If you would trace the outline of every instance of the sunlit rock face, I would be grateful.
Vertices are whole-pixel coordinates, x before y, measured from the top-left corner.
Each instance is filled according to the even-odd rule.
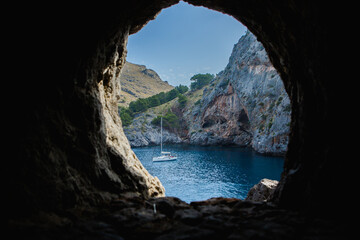
[[[270,61],[263,46],[251,32],[247,31],[234,46],[233,50],[228,63],[225,69],[221,71],[204,91],[201,101],[201,106],[193,109],[186,117],[188,122],[192,122],[193,130],[195,133],[190,136],[190,142],[197,144],[232,144],[251,147],[256,151],[260,153],[278,155],[285,155],[287,149],[290,124],[291,109],[290,100],[284,88],[282,80]],[[198,124],[195,122],[200,122],[201,131],[195,128]]]
[[[245,200],[256,202],[265,202],[271,199],[273,195],[278,184],[278,181],[264,178],[265,179],[260,180],[260,182],[252,187],[249,191],[247,196]]]

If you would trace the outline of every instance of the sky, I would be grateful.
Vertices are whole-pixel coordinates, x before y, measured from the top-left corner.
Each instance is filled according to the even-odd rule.
[[[137,64],[144,65],[148,68],[157,72],[163,81],[168,81],[170,85],[177,86],[180,84],[189,86],[191,77],[198,73],[207,73],[216,74],[221,71],[226,67],[234,45],[246,31],[246,27],[232,17],[203,7],[196,7],[181,1],[180,3],[169,8],[163,9],[156,19],[151,21],[136,34],[130,35],[127,46],[127,61]]]

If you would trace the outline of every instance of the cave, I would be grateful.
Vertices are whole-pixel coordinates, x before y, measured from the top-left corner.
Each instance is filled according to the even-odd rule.
[[[345,165],[338,165],[336,157],[343,151],[335,145],[334,132],[328,130],[337,124],[331,113],[331,106],[337,101],[342,101],[336,95],[338,89],[329,70],[330,28],[328,24],[333,17],[328,5],[324,5],[317,1],[305,1],[213,0],[209,1],[185,0],[190,4],[206,7],[232,16],[241,22],[256,35],[267,51],[270,59],[282,78],[292,106],[291,132],[282,176],[272,199],[266,204],[258,204],[230,199],[216,199],[186,206],[180,201],[170,198],[152,198],[164,196],[164,190],[158,178],[149,175],[134,155],[122,131],[116,104],[120,87],[118,79],[126,57],[126,45],[128,36],[137,32],[162,9],[176,4],[179,0],[136,0],[124,2],[119,1],[110,5],[90,3],[80,6],[62,4],[55,6],[23,5],[16,15],[19,19],[10,30],[9,36],[13,37],[10,77],[4,83],[4,89],[13,90],[4,110],[7,114],[5,125],[6,157],[5,165],[6,193],[6,217],[8,230],[14,237],[23,234],[44,239],[60,239],[94,235],[94,239],[109,239],[109,231],[102,225],[80,224],[101,217],[107,220],[107,227],[113,222],[111,236],[121,235],[125,228],[127,232],[126,239],[140,239],[141,234],[151,232],[147,238],[160,238],[164,232],[153,230],[157,225],[145,225],[150,227],[129,226],[112,216],[110,212],[131,206],[133,217],[141,215],[136,209],[148,209],[144,213],[160,211],[164,213],[169,227],[165,229],[167,236],[188,236],[182,239],[206,239],[211,234],[215,239],[236,238],[248,239],[253,238],[281,239],[298,238],[335,238],[344,232],[342,217],[347,213],[345,199],[333,196],[347,184]],[[192,227],[197,224],[197,210],[206,207],[211,208],[210,214],[233,218],[237,225],[211,224],[222,226],[229,234],[218,228],[210,230],[203,224],[195,231]],[[176,229],[170,223],[175,215],[185,224]]]

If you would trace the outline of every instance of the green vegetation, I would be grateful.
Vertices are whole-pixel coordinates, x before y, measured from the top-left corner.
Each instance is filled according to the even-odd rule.
[[[190,80],[193,81],[190,86],[190,88],[192,91],[200,89],[211,82],[211,80],[213,80],[215,76],[213,74],[207,73],[205,74],[197,74],[193,76],[192,76]]]
[[[180,95],[178,94],[182,94],[188,91],[188,87],[187,86],[179,85],[170,91],[165,93],[163,92],[160,93],[147,98],[140,98],[135,101],[131,102],[129,105],[129,110],[133,113],[138,113],[146,111],[149,108],[155,107],[170,101],[174,99]]]
[[[178,118],[175,114],[170,111],[165,109],[170,109],[169,104],[172,105],[172,103],[168,103],[177,97],[178,106],[181,110],[187,106],[192,106],[201,104],[201,99],[203,92],[203,87],[208,84],[214,79],[214,75],[207,73],[205,74],[196,74],[190,79],[194,82],[191,83],[191,94],[187,93],[189,90],[188,86],[180,85],[171,90],[167,92],[161,92],[157,94],[150,97],[144,98],[140,98],[135,101],[130,102],[129,107],[127,108],[119,106],[119,114],[122,120],[123,126],[129,126],[132,122],[136,114],[141,113],[146,111],[150,108],[154,108],[154,110],[157,114],[161,114],[163,112],[168,112],[163,118],[163,126],[169,128],[176,129],[180,127],[180,122]],[[157,116],[151,123],[155,125],[160,125],[160,120],[161,116]],[[155,107],[162,106],[160,110]]]
[[[160,126],[161,118],[162,117],[163,117],[163,127],[166,128],[179,128],[179,126],[180,126],[178,117],[173,113],[170,111],[169,110],[165,116],[163,116],[160,115],[153,119],[151,123],[154,125],[159,126]]]
[[[189,89],[188,87],[180,84],[179,86],[175,87],[175,89],[177,89],[180,94],[182,94],[186,93]]]
[[[128,108],[123,107],[119,107],[119,114],[122,121],[122,125],[125,126],[129,126],[131,123],[133,119],[133,116],[131,112]]]
[[[144,66],[126,62],[123,68],[122,72],[120,76],[121,87],[122,89],[120,93],[119,105],[123,107],[129,107],[130,102],[135,101],[139,98],[147,98],[161,92],[166,92],[172,90],[174,87],[165,82],[161,81],[158,75],[152,70],[148,69]]]
[[[119,114],[122,120],[123,126],[129,126],[133,120],[134,114],[144,112],[148,109],[154,107],[161,105],[170,101],[179,96],[179,103],[181,107],[185,107],[187,99],[183,94],[189,90],[188,86],[180,85],[166,93],[162,92],[147,98],[140,98],[135,101],[130,102],[129,108],[119,107]]]
[[[181,94],[178,95],[178,100],[180,108],[184,108],[185,107],[188,100],[187,97]]]

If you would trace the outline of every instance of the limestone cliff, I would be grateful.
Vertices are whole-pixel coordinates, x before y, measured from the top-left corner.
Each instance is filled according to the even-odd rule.
[[[261,153],[283,155],[287,148],[290,119],[290,102],[283,85],[282,81],[270,61],[264,48],[251,32],[247,32],[235,45],[228,64],[224,70],[220,72],[210,84],[200,91],[185,93],[189,100],[186,107],[180,109],[176,100],[166,106],[161,107],[162,111],[170,109],[174,112],[186,123],[183,127],[184,131],[178,134],[164,131],[164,141],[171,143],[188,143],[202,145],[229,145],[250,146],[255,150]],[[159,130],[150,124],[151,120],[156,117],[155,110],[150,110],[135,117],[133,124],[129,128],[125,128],[125,132],[132,146],[144,146],[159,143]]]
[[[233,143],[237,145],[250,145],[257,151],[262,153],[279,154],[284,154],[286,151],[288,139],[290,120],[290,102],[283,85],[282,81],[270,61],[264,48],[251,32],[247,31],[245,35],[241,37],[238,43],[234,47],[227,66],[224,71],[220,72],[207,89],[205,89],[201,102],[201,106],[192,110],[188,115],[194,117],[189,117],[189,120],[198,122],[202,125],[193,124],[193,129],[189,131],[196,132],[190,137],[190,142],[195,143],[217,144],[226,143]],[[202,131],[198,131],[200,126]]]

